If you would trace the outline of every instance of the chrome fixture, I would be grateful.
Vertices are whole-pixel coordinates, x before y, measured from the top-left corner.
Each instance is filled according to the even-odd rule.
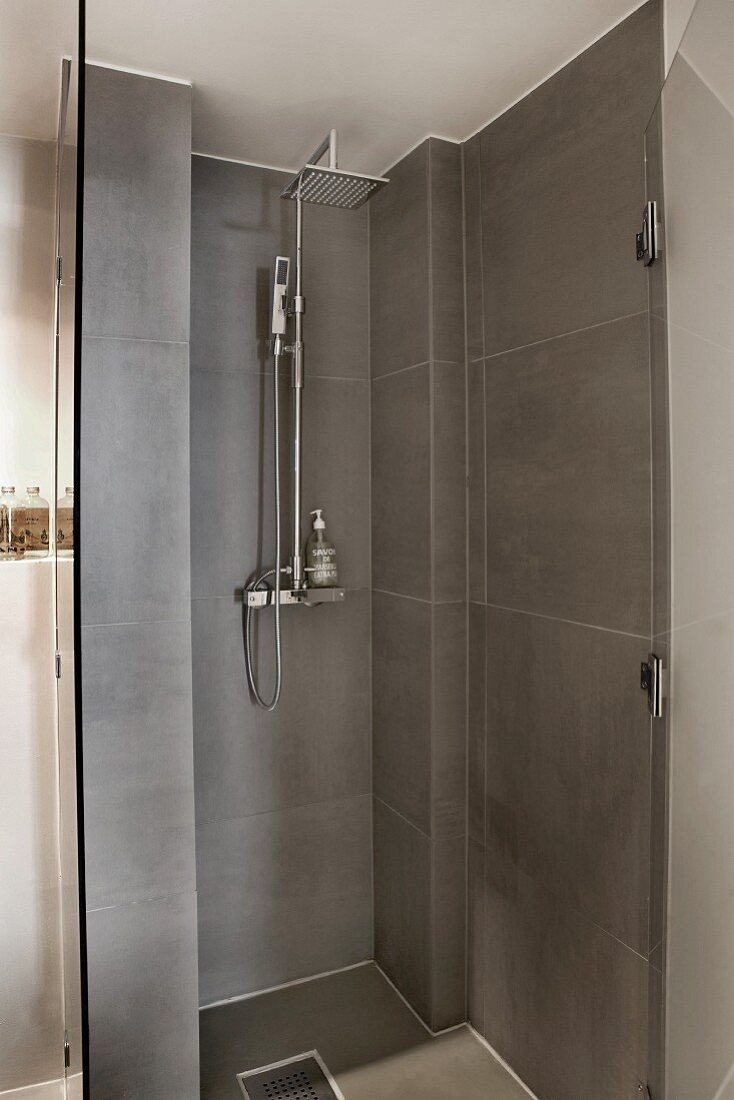
[[[289,303],[288,290],[290,259],[280,256],[275,260],[271,332],[273,337],[275,524],[275,565],[246,584],[244,593],[246,669],[250,688],[254,701],[265,710],[273,711],[279,702],[282,686],[281,606],[285,604],[302,604],[306,606],[344,601],[344,589],[308,589],[305,584],[301,531],[302,448],[302,404],[304,381],[303,319],[305,312],[305,299],[303,295],[303,203],[314,203],[356,210],[390,180],[339,170],[337,163],[337,133],[333,129],[282,193],[282,198],[296,201],[296,240],[295,293]],[[282,565],[280,507],[280,425],[278,388],[280,361],[284,353],[292,357],[293,423],[292,469],[293,473],[292,549],[289,565]],[[263,699],[257,685],[253,663],[252,610],[272,605],[275,610],[275,687],[270,702]],[[291,315],[294,319],[294,338],[291,344],[284,344],[288,319]],[[328,151],[328,167],[317,164]],[[282,574],[289,576],[289,588],[282,587]]]
[[[350,209],[357,209],[390,181],[385,178],[349,172],[339,169],[337,165],[337,132],[333,128],[330,133],[313,153],[306,164],[281,193],[283,198]],[[328,152],[329,156],[328,166],[319,165],[318,161]]]
[[[662,250],[660,246],[661,226],[658,220],[658,204],[656,200],[646,202],[643,214],[642,229],[636,236],[636,257],[638,261],[643,261],[646,267],[651,266],[661,254]]]

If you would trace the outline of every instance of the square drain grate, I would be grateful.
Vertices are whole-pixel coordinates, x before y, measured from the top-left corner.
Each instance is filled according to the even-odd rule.
[[[344,1100],[343,1095],[317,1052],[314,1051],[289,1060],[237,1075],[246,1100]]]

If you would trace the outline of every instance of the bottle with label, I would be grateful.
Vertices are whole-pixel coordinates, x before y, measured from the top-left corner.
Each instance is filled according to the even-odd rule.
[[[319,588],[337,587],[338,581],[336,550],[333,544],[326,538],[325,523],[322,517],[322,509],[318,509],[310,514],[315,516],[312,532],[307,541],[305,551],[306,563],[305,567],[308,587]]]
[[[15,494],[15,486],[3,486],[0,498],[0,510],[2,510],[2,560],[15,561],[22,559],[25,553],[25,509],[21,501]]]
[[[27,494],[22,503],[25,509],[25,558],[43,558],[49,555],[50,508],[47,501],[40,497],[40,489],[36,486],[27,487]]]
[[[74,504],[74,487],[66,487],[65,494],[57,503],[56,522],[56,551],[58,557],[73,557],[74,543],[74,528],[73,524]]]

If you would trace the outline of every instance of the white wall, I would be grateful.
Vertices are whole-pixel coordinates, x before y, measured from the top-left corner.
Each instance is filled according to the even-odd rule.
[[[58,820],[58,788],[53,661],[52,562],[0,563],[0,761],[0,1091],[61,1077],[63,1035]],[[53,460],[53,235],[55,144],[0,135],[0,481],[22,488],[37,482],[48,497],[52,492]]]
[[[734,4],[729,0],[701,0],[667,81],[663,99],[671,435],[672,573],[670,839],[667,984],[667,1083],[669,1100],[724,1100],[734,1094],[734,736],[734,550],[734,207],[734,84],[730,67],[734,49]]]
[[[664,0],[665,63],[666,71],[668,71],[678,48],[695,5],[696,0]]]

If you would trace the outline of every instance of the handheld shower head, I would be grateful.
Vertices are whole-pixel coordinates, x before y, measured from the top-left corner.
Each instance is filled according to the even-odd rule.
[[[287,295],[290,261],[288,257],[278,256],[275,261],[272,319],[272,336],[282,336],[286,333],[287,315]]]

